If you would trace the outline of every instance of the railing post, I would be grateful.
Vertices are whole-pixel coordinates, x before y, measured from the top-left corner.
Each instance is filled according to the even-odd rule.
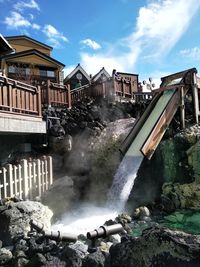
[[[47,101],[47,105],[50,106],[51,104],[51,84],[50,80],[47,80],[47,93],[46,91],[47,95],[47,99],[46,97]]]
[[[13,94],[12,85],[7,85],[8,91],[9,89],[9,95],[8,93],[9,97],[9,101],[8,99],[9,103],[9,108],[10,112],[12,112],[13,100],[12,102],[13,98]]]
[[[27,160],[23,159],[21,162],[22,166],[22,171],[23,183],[24,199],[28,199],[29,188],[28,183],[28,172],[27,168],[28,168]]]
[[[71,107],[72,102],[71,95],[70,85],[66,86],[67,90],[68,102],[68,108],[72,108]]]
[[[41,118],[42,114],[42,109],[41,104],[42,106],[41,99],[41,90],[40,86],[38,86],[37,97],[38,104],[37,102],[38,110],[38,116],[40,116]]]

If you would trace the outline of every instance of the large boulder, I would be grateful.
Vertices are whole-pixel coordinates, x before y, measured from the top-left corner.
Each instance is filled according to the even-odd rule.
[[[27,235],[28,231],[30,231],[30,226],[29,221],[32,219],[40,223],[44,224],[45,228],[50,228],[51,224],[51,219],[53,214],[51,210],[47,207],[38,202],[30,201],[26,201],[12,202],[13,201],[5,203],[7,204],[0,206],[0,237],[3,242],[3,246],[12,244],[12,241],[15,237]]]
[[[148,229],[144,230],[142,236],[138,238],[131,237],[123,242],[112,246],[110,250],[110,266],[113,267],[156,267],[191,267],[191,266],[195,267],[199,266],[200,260],[200,256],[199,252],[200,248],[200,235],[193,235],[179,231],[172,231],[166,228],[153,227]]]
[[[64,177],[57,178],[54,182],[50,189],[43,194],[42,199],[42,203],[49,206],[52,211],[53,211],[54,215],[54,219],[58,218],[59,217],[66,212],[70,210],[79,198],[79,193],[74,187],[74,183],[73,179],[68,176],[62,176]]]

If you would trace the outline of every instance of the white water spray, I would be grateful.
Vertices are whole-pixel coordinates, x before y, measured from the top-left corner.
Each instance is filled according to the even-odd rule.
[[[116,174],[115,174],[113,182],[111,187],[108,193],[108,206],[114,209],[119,211],[123,211],[124,208],[129,196],[134,184],[135,179],[137,175],[137,172],[143,159],[143,155],[137,157],[125,156],[119,166]]]

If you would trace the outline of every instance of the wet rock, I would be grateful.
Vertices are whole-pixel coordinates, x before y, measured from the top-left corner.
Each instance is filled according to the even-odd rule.
[[[40,253],[36,253],[31,259],[28,265],[28,267],[33,267],[38,266],[38,267],[42,266],[46,266],[47,261],[44,255]]]
[[[160,228],[155,227],[144,230],[142,236],[137,238],[131,237],[126,241],[112,246],[110,250],[110,257],[111,267],[136,267],[148,267],[152,266],[157,267],[163,266],[162,267],[174,266],[181,267],[198,266],[200,259],[199,251],[200,247],[200,240],[198,235],[187,234],[183,232],[179,231],[172,231],[166,228]]]
[[[118,234],[113,234],[115,235],[110,235],[109,237],[109,241],[113,243],[114,244],[122,242],[121,241],[121,236]]]
[[[133,217],[137,219],[143,220],[147,220],[150,215],[150,211],[149,210],[146,206],[144,206],[136,208],[133,214]]]

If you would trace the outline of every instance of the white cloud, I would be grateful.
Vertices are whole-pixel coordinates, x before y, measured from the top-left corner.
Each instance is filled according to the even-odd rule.
[[[4,25],[5,23],[9,29],[27,28],[32,28],[36,30],[39,30],[41,26],[35,23],[31,24],[29,20],[24,17],[19,13],[15,11],[11,11],[13,12],[10,12],[10,16],[5,17],[4,21]]]
[[[39,30],[41,28],[40,25],[39,25],[35,23],[33,23],[32,26],[33,29]]]
[[[182,56],[193,60],[200,60],[200,47],[193,47],[193,48],[181,50],[180,53]]]
[[[10,16],[6,17],[5,18],[4,22],[7,26],[7,27],[11,29],[22,27],[30,27],[31,25],[31,23],[20,14],[18,12],[12,11]]]
[[[151,60],[151,62],[155,60],[162,59],[173,47],[176,44],[187,29],[190,24],[192,18],[200,6],[200,1],[192,0],[149,0],[147,5],[140,8],[136,23],[135,30],[128,36],[120,40],[114,45],[112,44],[112,49],[108,50],[103,53],[89,54],[81,53],[81,64],[84,66],[90,66],[91,69],[86,70],[89,72],[93,72],[94,68],[105,66],[106,69],[114,68],[120,70],[130,71],[133,72],[135,66],[139,59],[146,57],[146,60]]]
[[[101,48],[101,45],[99,44],[95,41],[88,38],[88,39],[81,40],[80,43],[89,47],[95,50],[97,50]]]
[[[29,0],[31,1],[23,2],[25,1],[20,1],[18,2],[13,6],[14,8],[15,9],[20,12],[21,12],[25,9],[27,8],[34,9],[38,10],[38,11],[40,10],[39,6],[35,0]]]
[[[58,48],[62,47],[60,41],[67,42],[68,42],[68,39],[62,34],[64,33],[59,32],[55,27],[49,24],[47,25],[45,25],[43,29],[43,33],[48,37],[48,41],[54,48]]]

